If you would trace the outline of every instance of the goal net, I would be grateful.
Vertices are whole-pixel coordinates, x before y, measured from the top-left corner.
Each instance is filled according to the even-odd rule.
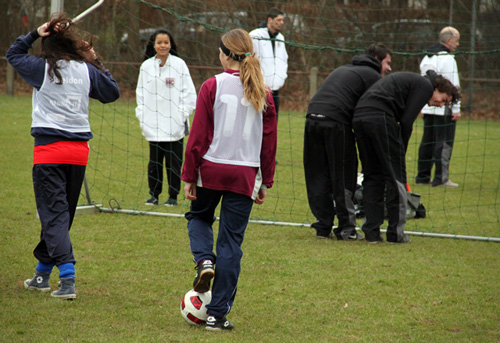
[[[91,102],[91,124],[95,138],[90,141],[91,150],[87,173],[87,192],[83,191],[81,204],[98,204],[102,210],[181,216],[189,210],[189,201],[184,198],[182,184],[177,208],[162,206],[168,197],[166,176],[159,206],[145,206],[149,194],[147,172],[149,145],[142,135],[135,113],[135,88],[147,41],[156,28],[164,28],[172,32],[178,47],[179,56],[187,63],[197,91],[205,79],[223,71],[218,60],[218,43],[221,34],[230,29],[240,27],[250,31],[263,22],[270,7],[279,7],[285,14],[284,34],[288,53],[288,79],[280,92],[281,104],[278,128],[278,149],[275,182],[264,205],[255,206],[250,219],[267,223],[283,223],[306,227],[315,221],[308,207],[303,167],[303,137],[306,109],[310,98],[333,69],[350,62],[353,56],[362,52],[372,43],[381,42],[393,49],[392,70],[419,72],[419,64],[429,46],[437,42],[439,30],[449,25],[457,28],[462,34],[456,56],[462,89],[462,118],[458,121],[449,177],[460,186],[453,188],[415,184],[419,146],[423,130],[423,119],[416,119],[406,158],[409,187],[413,193],[417,193],[426,209],[425,219],[408,219],[406,230],[417,234],[458,237],[469,236],[492,241],[500,238],[499,212],[500,148],[500,17],[498,5],[492,1],[478,1],[433,2],[425,0],[341,1],[237,1],[229,0],[207,1],[115,1],[85,18],[81,24],[84,29],[101,37],[96,47],[121,87],[122,97],[117,103],[107,105]],[[67,4],[67,11],[72,11],[71,4]]]

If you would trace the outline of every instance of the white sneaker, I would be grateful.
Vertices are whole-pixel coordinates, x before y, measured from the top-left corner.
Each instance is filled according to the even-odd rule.
[[[437,185],[436,187],[440,186],[453,187],[457,187],[460,185],[456,183],[455,183],[450,180],[447,181],[447,182]]]

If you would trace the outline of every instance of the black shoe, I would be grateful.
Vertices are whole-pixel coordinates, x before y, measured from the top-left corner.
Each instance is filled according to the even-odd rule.
[[[193,283],[193,290],[199,293],[204,293],[210,290],[210,284],[211,280],[214,276],[214,266],[212,260],[204,260],[201,264],[196,267],[197,273]]]
[[[49,277],[50,279],[50,273],[44,273],[36,271],[32,279],[28,279],[24,281],[24,287],[29,290],[37,290],[43,292],[49,292],[50,290]]]
[[[331,233],[329,234],[318,234],[315,236],[319,239],[331,239],[333,238],[333,234]]]
[[[165,203],[165,206],[170,207],[178,206],[178,202],[177,199],[173,198],[169,198]]]
[[[145,205],[158,205],[158,199],[155,197],[153,196],[145,202]]]
[[[206,330],[214,331],[231,330],[234,328],[234,325],[230,322],[224,317],[220,319],[219,319],[213,316],[209,316],[207,319],[206,324],[205,326]]]
[[[57,298],[69,300],[72,300],[76,298],[75,285],[75,279],[74,277],[70,277],[68,278],[64,278],[60,279],[60,283],[59,284],[60,288],[58,290],[51,293],[51,296]]]
[[[367,236],[365,239],[368,243],[377,243],[382,242],[385,240],[382,238],[383,237],[379,235],[379,236],[373,239],[369,239]]]
[[[416,180],[415,183],[415,184],[420,185],[427,185],[431,183],[429,180],[427,181]]]
[[[352,241],[360,240],[364,240],[364,236],[359,233],[355,231],[344,238],[341,234],[335,234],[337,240]]]
[[[395,244],[410,243],[411,241],[411,239],[409,235],[405,234],[403,234],[403,238],[401,240],[395,241],[388,241],[390,240],[386,241],[391,244]]]

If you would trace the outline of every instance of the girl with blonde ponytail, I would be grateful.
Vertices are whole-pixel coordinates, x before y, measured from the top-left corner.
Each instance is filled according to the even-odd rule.
[[[197,274],[193,283],[193,290],[203,293],[210,290],[211,279],[214,278],[211,303],[207,305],[208,316],[206,330],[231,330],[234,326],[225,318],[233,306],[240,269],[240,262],[243,254],[241,248],[253,203],[262,204],[267,196],[267,189],[272,187],[274,175],[277,133],[276,114],[271,92],[265,84],[257,58],[253,54],[253,43],[247,32],[237,28],[223,35],[219,47],[219,56],[224,72],[206,80],[199,91],[193,124],[186,148],[182,179],[185,183],[185,197],[192,201],[190,210],[186,215],[191,250],[196,264]],[[214,211],[221,202],[219,229],[216,248],[217,256],[213,252],[213,233]]]

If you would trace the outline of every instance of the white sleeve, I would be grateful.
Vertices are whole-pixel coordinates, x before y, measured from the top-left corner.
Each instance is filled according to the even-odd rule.
[[[253,47],[255,56],[260,60],[261,56],[260,55],[260,40],[256,39],[256,37],[252,37]]]
[[[457,65],[455,58],[451,55],[447,55],[442,64],[440,69],[440,73],[446,78],[451,81],[454,86],[460,88],[460,83]],[[457,113],[460,112],[460,102],[453,105],[452,110],[453,113]]]
[[[139,75],[136,90],[136,98],[137,106],[135,112],[136,110],[136,117],[141,121],[143,116],[144,102],[144,93],[143,82],[143,71],[142,66],[139,73]]]
[[[185,120],[189,118],[196,106],[196,98],[197,100],[196,90],[189,71],[187,66],[183,61],[182,76],[182,82],[181,99],[180,110],[183,115]]]

